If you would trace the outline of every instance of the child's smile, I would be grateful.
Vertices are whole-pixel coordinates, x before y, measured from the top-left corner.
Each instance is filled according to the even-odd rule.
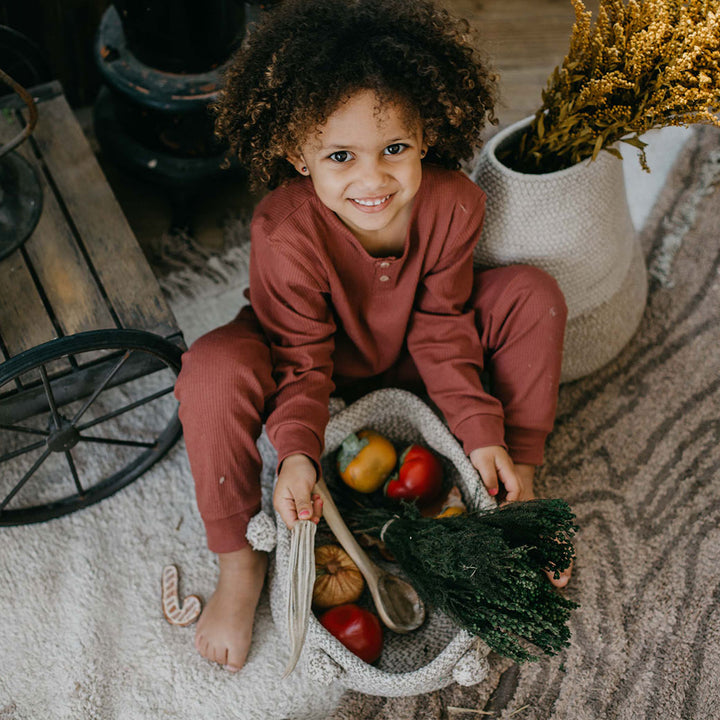
[[[362,208],[366,208],[365,212],[375,212],[384,209],[393,195],[389,194],[384,197],[376,199],[353,199],[354,202]]]
[[[298,171],[311,177],[317,197],[339,217],[371,254],[396,254],[402,247],[412,211],[413,200],[419,188],[422,174],[422,157],[426,149],[420,124],[408,125],[407,114],[402,107],[392,103],[380,105],[374,92],[364,89],[342,104],[301,148],[301,154],[291,159]]]

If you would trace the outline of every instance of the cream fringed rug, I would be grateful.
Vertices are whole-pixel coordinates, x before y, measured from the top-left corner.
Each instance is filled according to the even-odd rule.
[[[720,317],[719,255],[720,197],[713,186],[720,176],[720,135],[705,129],[690,138],[653,212],[646,213],[679,142],[657,141],[651,162],[655,175],[631,181],[630,193],[635,217],[646,224],[642,235],[654,277],[648,310],[637,337],[616,362],[594,376],[562,388],[558,421],[539,482],[541,494],[566,497],[580,519],[577,568],[570,594],[583,605],[572,617],[573,645],[559,657],[517,668],[495,657],[489,680],[473,689],[453,686],[425,696],[388,700],[314,686],[299,671],[280,681],[289,652],[271,623],[266,593],[260,605],[249,663],[236,677],[200,659],[192,648],[193,629],[167,625],[160,604],[160,576],[165,563],[179,565],[181,595],[195,593],[207,600],[215,582],[216,564],[205,543],[182,443],[138,481],[100,504],[43,525],[0,529],[0,720],[175,720],[390,719],[489,717],[567,720],[618,718],[720,718],[720,425]],[[247,252],[238,239],[223,258],[195,257],[202,271],[176,269],[165,281],[179,322],[189,340],[232,317],[243,300]]]

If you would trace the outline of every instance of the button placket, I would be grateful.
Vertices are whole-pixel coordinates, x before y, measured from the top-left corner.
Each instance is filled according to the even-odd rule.
[[[389,287],[389,284],[392,279],[393,272],[391,268],[392,264],[388,260],[377,261],[375,267],[375,274],[378,282],[382,284],[382,287]]]

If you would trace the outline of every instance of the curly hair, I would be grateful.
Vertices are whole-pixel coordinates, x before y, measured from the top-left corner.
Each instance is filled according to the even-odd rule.
[[[495,76],[480,58],[465,20],[455,18],[426,0],[286,0],[269,13],[263,22],[250,32],[226,72],[224,88],[214,106],[217,137],[228,142],[229,150],[249,169],[254,185],[274,188],[297,174],[286,157],[300,148],[346,98],[361,90],[373,90],[381,102],[394,101],[420,120],[429,149],[427,160],[454,170],[481,145],[480,134],[487,118],[494,123]]]

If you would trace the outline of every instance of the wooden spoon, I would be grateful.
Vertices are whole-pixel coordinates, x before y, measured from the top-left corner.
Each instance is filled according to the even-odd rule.
[[[394,575],[385,571],[373,563],[357,542],[342,518],[323,479],[319,479],[315,488],[323,501],[323,514],[330,528],[342,546],[361,571],[368,585],[380,618],[387,627],[397,633],[406,634],[416,629],[424,622],[425,616],[424,604],[413,587],[409,583]]]

